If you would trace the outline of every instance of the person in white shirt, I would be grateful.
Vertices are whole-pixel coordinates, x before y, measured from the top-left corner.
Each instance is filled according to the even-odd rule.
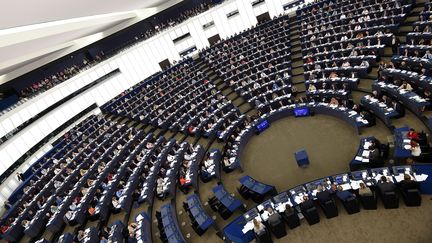
[[[349,62],[350,61],[345,61],[344,63],[343,61],[342,67],[350,67],[351,66]]]
[[[411,141],[411,155],[417,157],[421,155],[421,150],[420,146],[417,142],[413,141]]]
[[[261,222],[256,219],[253,220],[254,228],[253,227],[255,234],[259,235],[260,234],[265,231],[265,227]]]
[[[413,89],[411,85],[405,81],[403,81],[402,85],[398,88],[399,90],[403,89],[405,90],[412,91]]]
[[[369,64],[368,61],[364,60],[365,61],[362,61],[361,65],[359,66],[361,66],[369,68]]]
[[[310,84],[308,88],[309,93],[310,92],[312,92],[316,91],[316,87],[312,84]]]
[[[432,59],[432,55],[430,51],[431,50],[427,50],[425,54],[422,58],[428,59]]]

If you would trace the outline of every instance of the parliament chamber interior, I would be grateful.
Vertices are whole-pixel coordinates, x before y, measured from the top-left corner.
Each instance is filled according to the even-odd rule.
[[[39,16],[14,13],[12,7],[33,13],[35,6],[15,3],[1,11],[0,38],[0,203],[0,242],[130,242],[134,243],[165,242],[173,243],[194,242],[432,242],[432,138],[432,5],[429,0],[192,0],[110,1],[106,3],[60,3],[50,0],[43,4],[54,4]]]

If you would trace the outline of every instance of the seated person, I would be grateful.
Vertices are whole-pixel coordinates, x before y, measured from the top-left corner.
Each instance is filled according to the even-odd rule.
[[[312,84],[310,84],[308,88],[309,93],[310,92],[312,92],[316,91],[316,87]]]
[[[408,131],[407,136],[409,139],[417,141],[421,139],[420,138],[417,132],[412,128]]]
[[[338,74],[335,72],[331,72],[329,76],[330,79],[333,79],[338,77]]]
[[[411,189],[415,189],[419,190],[419,183],[416,181],[412,180],[410,175],[406,174],[404,174],[404,180],[401,181],[400,184],[401,189],[403,193],[405,193],[409,190]]]
[[[305,211],[316,206],[314,204],[313,202],[308,196],[304,195],[303,197],[303,201],[300,205],[300,207],[302,211]]]
[[[284,212],[285,216],[289,217],[290,216],[295,213],[296,213],[296,211],[290,204],[286,204],[285,206],[285,210]]]
[[[420,156],[422,151],[421,150],[419,143],[415,142],[417,141],[412,140],[411,143],[411,155],[415,157],[419,157]]]
[[[370,152],[369,156],[369,160],[371,163],[372,164],[382,164],[380,163],[382,160],[379,149],[377,146],[371,145],[369,148]]]
[[[411,85],[405,81],[404,80],[402,84],[398,89],[400,90],[401,89],[405,90],[412,91],[413,89]]]
[[[325,190],[322,185],[319,185],[317,189],[318,193],[317,191],[316,196],[318,200],[321,204],[323,204],[330,200],[331,200],[331,196],[329,191]]]
[[[272,225],[278,225],[282,220],[281,216],[271,208],[268,208],[267,211],[269,216],[268,221],[269,224]]]
[[[373,193],[369,187],[367,187],[363,182],[361,183],[360,184],[359,192],[358,192],[360,196],[372,196],[373,194]]]
[[[387,178],[386,176],[382,176],[380,180],[378,181],[377,186],[381,193],[381,194],[385,194],[387,192],[394,192],[396,187],[395,186],[392,182],[388,182]]]
[[[265,232],[265,227],[261,222],[256,219],[253,219],[254,228],[253,229],[256,235],[263,234],[261,233]]]
[[[338,100],[334,97],[332,97],[329,103],[330,105],[339,106],[339,104]]]
[[[355,195],[350,192],[346,190],[344,191],[342,187],[342,186],[339,185],[337,188],[338,189],[336,193],[336,195],[340,200],[344,202],[345,201],[346,201],[350,198],[355,197]]]

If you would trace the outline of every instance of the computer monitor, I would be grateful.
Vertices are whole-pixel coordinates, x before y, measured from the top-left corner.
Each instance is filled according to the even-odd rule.
[[[270,124],[269,124],[268,120],[264,120],[262,121],[256,125],[256,128],[258,131],[260,133],[269,127]]]
[[[294,109],[294,113],[295,117],[303,117],[308,116],[310,115],[310,111],[308,107],[299,107]]]

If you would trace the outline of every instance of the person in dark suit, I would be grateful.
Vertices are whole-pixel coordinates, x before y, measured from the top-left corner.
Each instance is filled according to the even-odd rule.
[[[399,115],[396,117],[403,117],[405,113],[404,110],[403,106],[398,102],[396,101],[392,101],[392,107]]]
[[[326,203],[327,201],[331,200],[330,196],[331,196],[329,191],[328,193],[328,191],[324,189],[322,185],[319,185],[317,189],[319,191],[316,194],[316,196],[319,202],[322,204]]]
[[[397,55],[398,53],[398,45],[399,47],[400,39],[396,36],[394,35],[392,38],[391,44],[393,55]]]
[[[314,207],[314,204],[312,200],[308,198],[309,197],[305,195],[304,197],[303,195],[303,201],[300,205],[301,210],[304,211],[308,210],[309,209]]]
[[[274,212],[272,208],[268,208],[267,211],[269,215],[268,222],[271,225],[278,225],[282,220],[281,216],[278,213]]]
[[[373,162],[379,161],[380,159],[380,154],[378,148],[374,146],[370,146],[369,149],[370,151],[369,156],[369,160]]]
[[[338,186],[338,191],[336,192],[336,196],[342,201],[347,201],[349,198],[354,197],[354,193],[353,195],[352,193],[348,191],[344,191],[342,187],[343,186]]]
[[[377,185],[378,189],[380,190],[381,194],[383,194],[387,192],[394,192],[396,187],[395,186],[392,182],[388,182],[387,177],[384,176],[383,175]]]
[[[404,193],[411,189],[419,189],[419,183],[416,181],[412,180],[410,175],[406,174],[404,174],[404,181],[403,179],[400,183],[400,186]]]

